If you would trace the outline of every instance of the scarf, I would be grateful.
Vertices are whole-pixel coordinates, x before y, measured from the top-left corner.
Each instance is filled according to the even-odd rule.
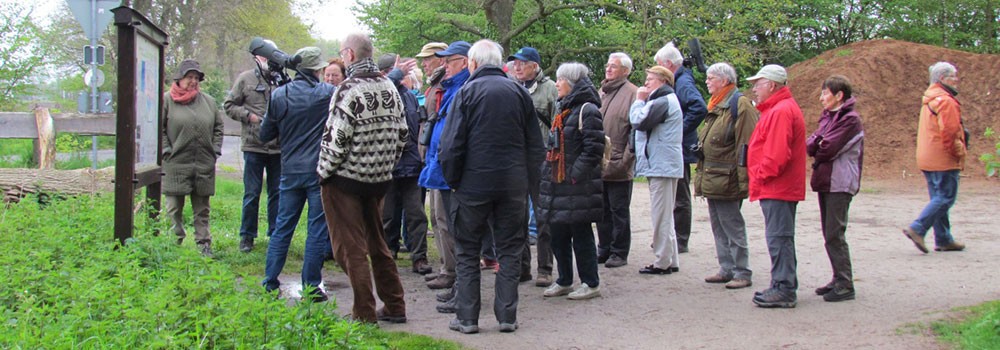
[[[187,89],[183,88],[176,82],[171,85],[170,91],[170,96],[173,101],[177,103],[182,105],[186,105],[192,102],[199,93],[200,91],[198,85],[193,89]]]
[[[374,73],[379,72],[377,65],[372,58],[364,58],[350,65],[347,70],[347,77],[352,77],[356,74],[367,73]]]
[[[606,79],[602,81],[601,86],[601,91],[606,94],[615,91],[625,84],[627,80],[624,77],[619,79],[611,80]]]
[[[552,176],[553,182],[558,183],[564,182],[566,178],[565,151],[564,135],[562,131],[563,129],[563,122],[568,116],[572,109],[565,109],[556,117],[550,130],[552,135],[558,135],[559,140],[558,141],[557,146],[548,150],[546,156],[546,160],[552,163]]]
[[[735,87],[735,84],[730,83],[725,86],[721,88],[721,90],[711,96],[707,107],[710,112],[718,103],[723,101],[730,93]],[[731,109],[735,106],[730,106]]]

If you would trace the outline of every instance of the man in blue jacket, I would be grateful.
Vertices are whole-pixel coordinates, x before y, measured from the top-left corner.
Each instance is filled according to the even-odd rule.
[[[281,137],[281,163],[280,196],[276,228],[270,239],[266,255],[265,276],[263,284],[268,292],[278,289],[280,284],[278,278],[285,263],[290,243],[305,203],[309,203],[307,236],[302,271],[302,283],[304,288],[312,288],[310,292],[313,301],[327,301],[327,295],[318,287],[322,281],[321,271],[325,258],[332,253],[328,235],[316,170],[321,139],[334,86],[321,81],[320,77],[327,64],[321,57],[320,48],[306,46],[295,54],[302,56],[298,74],[293,81],[274,90],[260,133],[260,138],[264,143]]]
[[[691,179],[691,164],[700,160],[695,150],[699,148],[697,130],[707,114],[707,106],[701,94],[697,88],[691,71],[683,66],[683,56],[672,42],[667,44],[657,52],[654,58],[658,65],[665,67],[673,73],[675,81],[674,89],[681,106],[683,114],[683,136],[682,147],[684,159],[683,170],[683,178],[679,179],[674,210],[674,221],[679,254],[688,252],[688,243],[691,232],[692,210],[692,201],[690,185]]]

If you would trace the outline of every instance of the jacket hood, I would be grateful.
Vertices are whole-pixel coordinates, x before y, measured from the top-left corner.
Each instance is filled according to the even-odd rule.
[[[566,109],[589,102],[599,107],[601,106],[601,101],[598,93],[595,87],[589,77],[584,77],[575,83],[570,93],[559,100],[560,109]]]
[[[855,110],[856,99],[857,98],[852,96],[852,97],[845,101],[841,106],[836,113],[837,114],[841,115],[845,115]]]
[[[946,85],[939,83],[935,83],[928,87],[928,88],[923,95],[922,99],[922,103],[926,104],[935,99],[942,96],[948,96],[954,98],[955,94],[954,95]]]

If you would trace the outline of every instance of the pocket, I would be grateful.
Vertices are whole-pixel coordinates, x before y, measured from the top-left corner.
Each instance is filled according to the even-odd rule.
[[[736,166],[719,165],[715,166],[707,165],[702,173],[701,188],[703,195],[708,196],[735,196],[739,194],[738,181],[736,181]]]

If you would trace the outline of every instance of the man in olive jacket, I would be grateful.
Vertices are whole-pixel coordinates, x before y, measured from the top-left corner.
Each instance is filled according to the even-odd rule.
[[[610,162],[602,172],[604,211],[603,218],[597,225],[599,239],[598,246],[598,263],[604,263],[608,268],[620,267],[627,264],[631,241],[630,220],[630,207],[635,157],[629,146],[632,130],[629,120],[629,110],[636,97],[637,87],[627,79],[633,67],[631,58],[624,53],[617,52],[610,55],[605,70],[606,78],[601,84],[601,112],[604,116],[603,125],[606,136],[611,138],[612,149]]]
[[[267,78],[269,74],[266,57],[254,55],[256,68],[242,72],[237,78],[224,103],[225,112],[232,119],[242,123],[241,139],[244,162],[244,191],[240,229],[239,234],[241,238],[239,247],[242,252],[250,252],[254,246],[254,241],[258,234],[259,201],[265,171],[267,175],[267,195],[268,237],[274,231],[278,211],[280,174],[281,170],[279,140],[264,142],[260,140],[260,126],[267,109],[267,104],[276,85]]]

